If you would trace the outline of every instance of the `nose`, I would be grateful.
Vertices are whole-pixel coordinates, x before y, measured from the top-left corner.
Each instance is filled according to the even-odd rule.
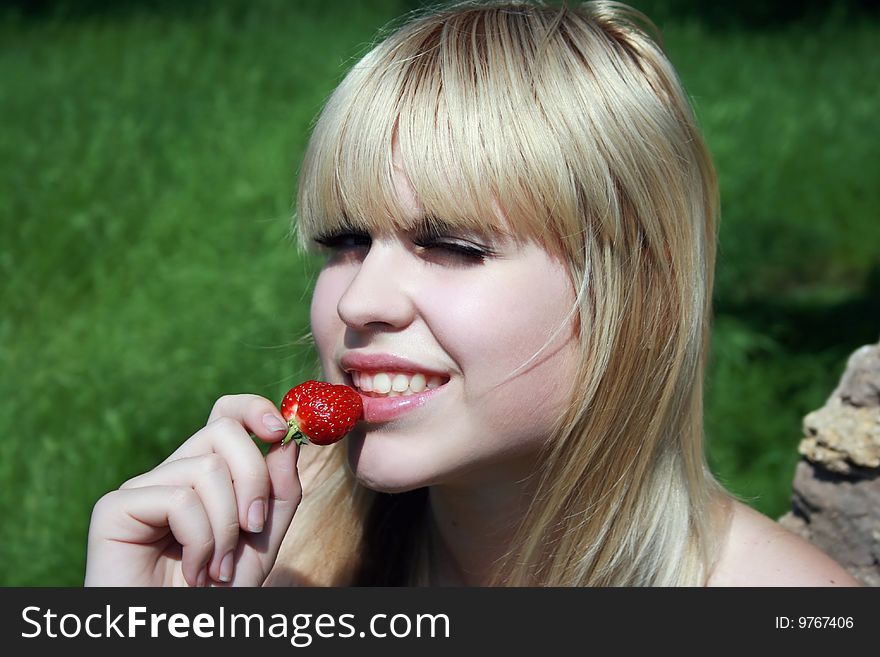
[[[395,328],[402,328],[411,322],[414,314],[414,308],[411,295],[406,288],[406,259],[401,246],[393,242],[374,239],[366,255],[358,267],[348,287],[339,300],[336,310],[343,322],[354,330],[363,330],[383,325]]]

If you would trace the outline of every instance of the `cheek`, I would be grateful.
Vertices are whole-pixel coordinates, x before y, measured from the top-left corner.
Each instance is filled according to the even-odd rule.
[[[538,276],[529,275],[530,269],[517,276],[470,286],[468,292],[455,298],[448,294],[442,319],[443,325],[456,332],[445,343],[464,373],[464,391],[466,406],[473,415],[473,424],[504,436],[512,445],[518,442],[517,436],[527,439],[546,434],[548,425],[561,413],[570,395],[576,360],[575,326],[572,319],[536,357],[525,366],[520,367],[545,345],[565,319],[568,310],[574,302],[574,294],[563,271]]]
[[[318,276],[312,297],[310,309],[310,320],[312,332],[319,354],[329,354],[337,333],[342,329],[342,324],[339,318],[337,310],[339,301],[344,289],[345,281],[341,273],[325,269]]]

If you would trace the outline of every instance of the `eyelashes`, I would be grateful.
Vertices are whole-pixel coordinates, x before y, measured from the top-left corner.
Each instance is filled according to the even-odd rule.
[[[319,235],[312,240],[319,245],[331,250],[346,248],[352,248],[358,246],[369,246],[371,242],[370,236],[364,233],[339,231]],[[346,243],[351,239],[355,239],[358,243]]]
[[[458,242],[445,241],[441,238],[433,236],[418,236],[412,240],[415,245],[425,249],[449,255],[468,262],[481,263],[486,258],[496,254],[491,249]],[[352,231],[338,231],[320,235],[314,238],[314,242],[328,250],[335,252],[355,248],[370,246],[372,239],[367,233]]]

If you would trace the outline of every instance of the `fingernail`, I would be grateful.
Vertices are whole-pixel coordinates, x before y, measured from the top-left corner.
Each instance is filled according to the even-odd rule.
[[[207,579],[207,564],[200,572],[197,578],[196,587],[204,587],[206,583]]]
[[[257,533],[262,531],[264,523],[264,504],[262,500],[255,500],[249,508],[248,517],[248,528],[250,532]]]
[[[233,570],[233,552],[229,551],[224,557],[221,562],[220,569],[220,581],[225,582],[231,581]]]
[[[288,425],[284,421],[274,414],[268,413],[262,417],[265,428],[273,432],[287,431]]]

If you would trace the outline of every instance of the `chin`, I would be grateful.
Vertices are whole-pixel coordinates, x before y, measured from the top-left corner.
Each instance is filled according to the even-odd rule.
[[[385,493],[402,493],[425,487],[434,483],[432,473],[422,473],[416,459],[410,458],[387,445],[365,445],[365,437],[361,435],[351,435],[348,440],[348,466],[358,483],[374,491]]]
[[[408,485],[401,483],[394,483],[361,476],[356,473],[356,478],[358,482],[365,487],[380,493],[396,494],[409,492],[423,487],[419,485]]]

